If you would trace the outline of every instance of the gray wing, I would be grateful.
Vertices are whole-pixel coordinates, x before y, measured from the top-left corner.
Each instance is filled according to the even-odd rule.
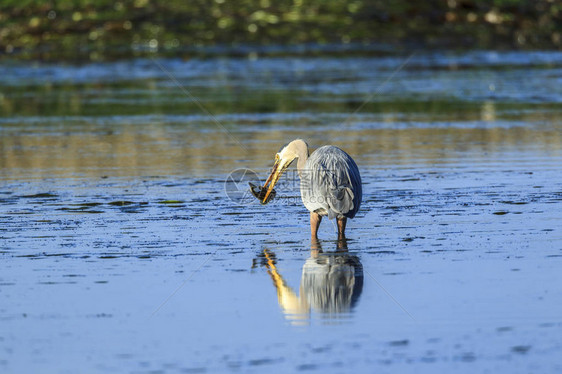
[[[353,218],[359,209],[362,198],[362,190],[360,173],[353,159],[344,151],[334,146],[323,146],[311,154],[306,163],[305,168],[301,173],[301,196],[304,204],[309,211],[318,213],[322,215],[327,215],[331,219],[335,217],[346,217]]]

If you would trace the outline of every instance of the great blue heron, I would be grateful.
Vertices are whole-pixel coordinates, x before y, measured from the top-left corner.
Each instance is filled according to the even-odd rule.
[[[329,219],[337,218],[338,239],[344,239],[347,219],[355,216],[360,206],[362,198],[362,188],[361,177],[357,166],[353,159],[345,152],[337,147],[330,145],[320,147],[309,156],[309,151],[307,143],[301,139],[296,139],[281,148],[275,157],[275,163],[272,171],[262,189],[260,196],[262,203],[267,203],[268,199],[281,175],[296,158],[297,160],[297,168],[301,181],[300,187],[302,200],[305,206],[310,212],[311,237],[317,239],[317,231],[323,216],[328,216]]]

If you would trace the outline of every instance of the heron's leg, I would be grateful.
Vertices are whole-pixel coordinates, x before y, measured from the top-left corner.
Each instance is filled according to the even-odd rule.
[[[313,258],[317,258],[320,253],[322,253],[322,247],[320,242],[318,238],[311,237],[311,257]]]
[[[344,240],[345,238],[345,229],[346,227],[347,217],[343,217],[341,218],[337,218],[338,234],[338,240]]]
[[[311,236],[312,238],[318,240],[317,233],[322,217],[318,214],[314,212],[310,212],[310,218]]]
[[[343,251],[348,251],[347,240],[346,238],[341,239],[340,237],[337,242],[337,250],[340,251],[345,252]]]

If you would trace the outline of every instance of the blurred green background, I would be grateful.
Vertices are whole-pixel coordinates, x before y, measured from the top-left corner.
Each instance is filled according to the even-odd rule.
[[[379,45],[389,48],[409,48],[414,45],[428,48],[560,49],[562,45],[562,2],[558,0],[525,1],[521,0],[427,0],[423,1],[401,0],[385,1],[350,0],[170,0],[166,1],[144,0],[59,0],[43,1],[21,0],[1,0],[0,5],[0,53],[5,57],[33,58],[42,57],[46,59],[131,57],[148,53],[174,53],[214,46],[235,46],[239,45],[266,46],[297,44]]]

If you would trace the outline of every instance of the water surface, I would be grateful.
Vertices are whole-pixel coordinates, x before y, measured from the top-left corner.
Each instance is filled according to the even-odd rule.
[[[562,226],[562,53],[553,52],[511,53],[473,52],[464,54],[416,53],[402,70],[395,71],[409,56],[349,58],[155,59],[81,65],[5,64],[0,68],[0,289],[0,368],[4,372],[259,372],[268,371],[387,372],[485,371],[552,372],[561,370],[562,296],[561,292]],[[280,183],[277,200],[267,206],[233,202],[225,191],[225,178],[235,169],[250,168],[264,178],[280,145],[299,136],[315,148],[326,143],[340,146],[353,156],[362,172],[364,197],[360,213],[348,225],[348,244],[337,243],[334,225],[326,220],[320,228],[321,245],[310,243],[307,210],[299,203],[298,181],[292,172]]]

